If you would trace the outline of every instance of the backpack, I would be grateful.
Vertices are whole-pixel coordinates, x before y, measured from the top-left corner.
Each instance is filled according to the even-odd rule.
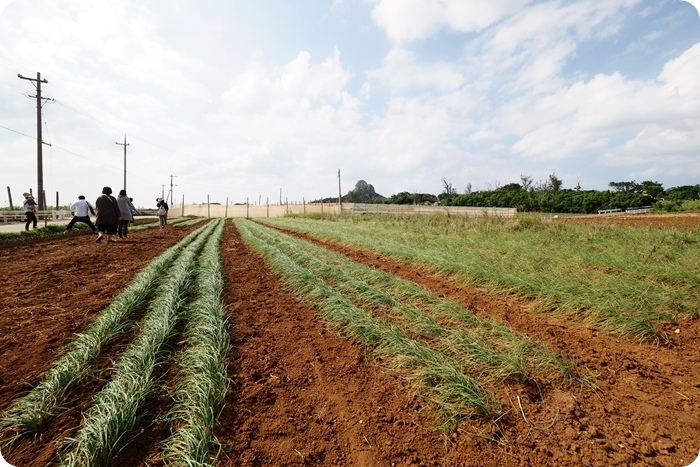
[[[166,210],[164,205],[162,204],[158,207],[157,215],[162,216],[167,214],[167,210]]]

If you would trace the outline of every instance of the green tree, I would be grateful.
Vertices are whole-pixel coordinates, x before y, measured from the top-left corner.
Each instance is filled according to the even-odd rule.
[[[640,186],[642,193],[647,195],[651,197],[654,201],[658,198],[664,195],[665,191],[662,184],[658,182],[654,181],[643,181]]]
[[[620,182],[609,182],[609,186],[618,192],[628,193],[631,192],[638,192],[640,189],[640,185],[635,182],[637,181],[622,181]]]
[[[553,191],[560,191],[561,188],[563,184],[563,181],[559,178],[557,177],[555,173],[553,173],[549,175],[549,180],[548,185],[550,190]]]

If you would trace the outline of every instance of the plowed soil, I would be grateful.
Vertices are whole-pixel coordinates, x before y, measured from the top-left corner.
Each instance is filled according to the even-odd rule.
[[[597,389],[575,383],[565,387],[541,387],[534,391],[514,385],[504,386],[499,393],[507,413],[495,423],[475,419],[462,422],[454,432],[436,432],[429,401],[419,399],[408,383],[384,371],[365,348],[345,339],[280,284],[262,259],[244,245],[232,224],[228,222],[222,247],[227,283],[224,297],[229,310],[233,351],[228,364],[231,388],[214,433],[222,445],[217,465],[265,466],[308,465],[399,466],[411,465],[470,466],[689,465],[700,450],[700,324],[696,319],[667,328],[660,343],[636,343],[548,315],[531,313],[528,301],[490,295],[487,290],[466,287],[446,277],[364,251],[328,242],[321,244],[359,261],[411,280],[466,305],[476,313],[502,320],[521,333],[537,338],[578,361],[580,370],[595,377]],[[35,384],[65,345],[99,313],[145,264],[194,228],[174,227],[164,231],[156,229],[134,232],[126,243],[95,244],[91,235],[77,235],[20,246],[0,247],[0,410]],[[38,466],[52,463],[64,437],[73,435],[94,387],[82,387],[70,393],[64,413],[36,438],[25,438],[1,452],[15,466]],[[140,436],[115,459],[114,466],[156,465],[157,444],[168,432],[156,424],[140,427]],[[168,400],[156,397],[148,402],[155,413]],[[105,349],[104,368],[121,344]]]

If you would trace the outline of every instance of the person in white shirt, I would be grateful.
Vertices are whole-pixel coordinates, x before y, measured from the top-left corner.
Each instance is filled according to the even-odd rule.
[[[67,232],[71,230],[76,222],[81,222],[87,224],[92,230],[94,234],[97,230],[89,216],[89,212],[94,213],[94,207],[84,198],[86,196],[80,195],[77,201],[70,206],[71,213],[75,216],[71,220],[66,228]]]

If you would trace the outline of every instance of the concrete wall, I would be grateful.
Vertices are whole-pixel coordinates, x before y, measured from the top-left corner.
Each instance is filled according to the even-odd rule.
[[[338,214],[338,204],[320,203],[307,203],[305,204],[271,205],[238,205],[204,204],[176,205],[170,206],[169,217],[191,216],[204,217],[248,217],[252,218],[267,217],[280,217],[290,213],[298,214],[313,213],[329,213]]]
[[[451,215],[484,216],[484,215],[495,216],[512,217],[517,213],[517,209],[513,208],[489,208],[446,206],[403,205],[385,204],[362,204],[344,203],[342,206],[343,213],[353,214],[372,213],[388,213],[410,215],[418,214],[429,215],[438,215],[436,214]]]
[[[248,217],[252,218],[267,217],[280,217],[290,213],[296,214],[325,213],[338,214],[338,204],[322,203],[304,203],[306,204],[268,205],[244,205],[196,204],[172,205],[169,212],[170,217],[192,216],[203,217]],[[429,215],[443,214],[441,215],[494,216],[512,217],[518,211],[514,208],[493,208],[453,207],[408,205],[343,203],[342,210],[343,214],[358,215],[369,213],[388,213],[408,215],[420,214]]]

